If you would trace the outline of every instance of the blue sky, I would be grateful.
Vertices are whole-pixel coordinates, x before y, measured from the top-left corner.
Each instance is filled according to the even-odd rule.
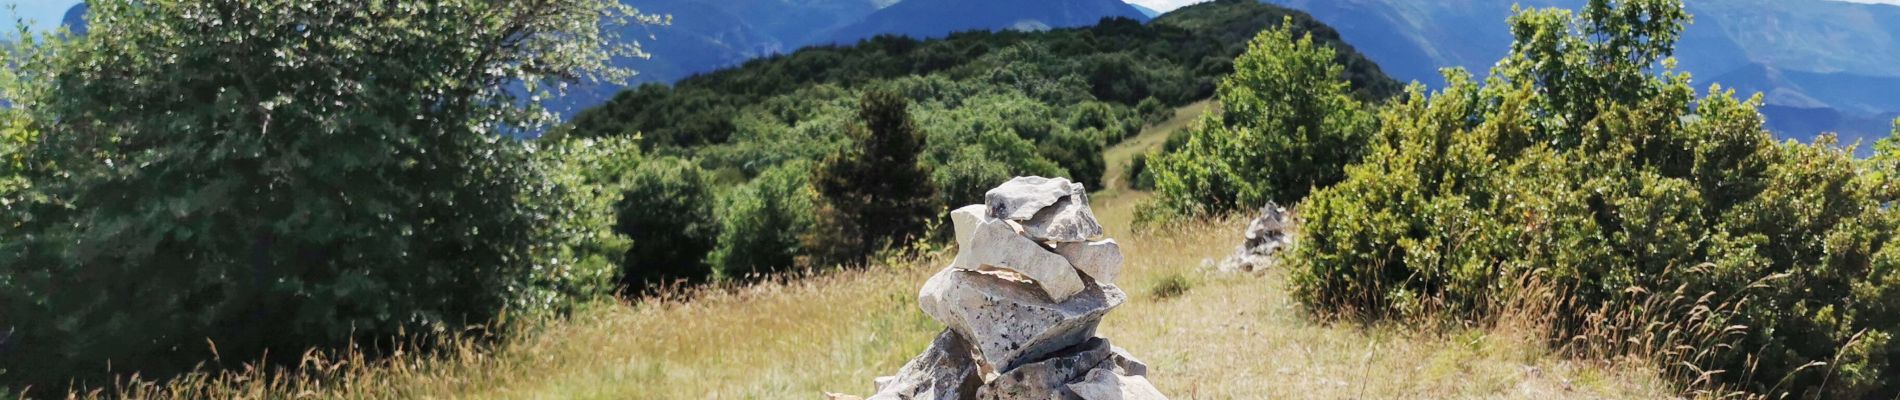
[[[46,31],[57,27],[67,10],[82,1],[79,0],[0,0],[0,15],[4,16],[6,23],[5,31],[12,32],[11,24],[17,19],[27,19],[33,22],[32,28],[36,31]],[[7,11],[8,7],[13,7],[11,12]]]

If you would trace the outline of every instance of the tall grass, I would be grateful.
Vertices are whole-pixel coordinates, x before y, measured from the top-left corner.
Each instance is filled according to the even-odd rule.
[[[1755,380],[1757,357],[1740,344],[1751,326],[1731,323],[1746,304],[1744,293],[1693,292],[1687,285],[1657,289],[1633,287],[1624,290],[1630,306],[1584,305],[1560,286],[1528,274],[1507,280],[1517,282],[1493,298],[1492,320],[1475,322],[1497,330],[1520,331],[1538,337],[1546,337],[1557,355],[1614,369],[1636,369],[1653,371],[1679,396],[1702,399],[1759,399],[1795,396],[1779,385],[1760,393],[1738,383]],[[1718,357],[1745,356],[1751,368],[1739,371],[1703,369],[1703,365],[1713,365]],[[1751,283],[1747,290],[1764,290],[1786,275],[1774,275]],[[1801,368],[1829,368],[1829,363],[1815,362]],[[1693,266],[1688,273],[1703,273],[1710,265]],[[1425,318],[1447,320],[1444,314]],[[1564,310],[1588,310],[1578,315]],[[1785,385],[1792,376],[1779,378]]]

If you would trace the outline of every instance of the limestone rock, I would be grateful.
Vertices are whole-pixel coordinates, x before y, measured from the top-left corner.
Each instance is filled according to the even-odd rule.
[[[1084,400],[1165,400],[1166,398],[1144,376],[1130,376],[1120,375],[1110,370],[1097,368],[1091,371],[1079,382],[1069,384],[1065,387],[1078,398]]]
[[[970,239],[970,247],[960,249],[957,257],[953,260],[951,268],[974,270],[997,268],[1013,271],[1036,281],[1048,298],[1056,302],[1063,302],[1084,289],[1084,283],[1068,260],[1016,232],[1011,221],[1004,220],[992,220],[978,226]]]
[[[1074,184],[1075,192],[1044,208],[1038,212],[1028,221],[1023,224],[1026,235],[1035,240],[1054,242],[1083,242],[1103,235],[1103,229],[1095,218],[1088,204],[1087,196],[1080,184]]]
[[[1065,387],[1070,383],[1079,381],[1092,370],[1108,364],[1113,354],[1107,339],[1091,338],[1085,342],[1049,355],[1043,359],[1003,371],[994,379],[978,389],[978,399],[988,400],[1037,399],[1072,399],[1077,397]]]
[[[1108,283],[1114,283],[1119,275],[1124,258],[1118,243],[1113,239],[1092,242],[1079,242],[1061,243],[1056,246],[1055,251],[1070,262],[1076,269],[1099,282]]]
[[[1037,360],[1042,356],[1086,341],[1093,336],[1102,316],[1110,310],[1126,301],[1126,294],[1114,285],[1091,283],[1074,296],[1060,303],[1052,302],[1031,283],[1009,280],[994,274],[952,268],[948,268],[934,276],[926,283],[920,294],[919,304],[925,313],[965,337],[976,350],[980,362],[999,372],[1007,372],[1017,365]]]
[[[951,330],[945,330],[922,354],[905,364],[895,376],[877,379],[877,392],[866,400],[956,400],[967,399],[975,394],[982,381],[977,374],[977,364],[971,356],[971,348],[963,338]]]
[[[1133,356],[1125,349],[1118,346],[1111,346],[1112,353],[1111,360],[1116,373],[1126,376],[1146,376],[1148,372],[1148,366],[1143,362]]]
[[[1030,220],[1041,210],[1076,192],[1080,185],[1076,185],[1066,178],[1046,178],[1033,176],[1015,178],[985,193],[985,205],[989,208],[991,218],[1024,221]]]
[[[961,251],[971,249],[970,241],[979,226],[991,220],[988,209],[985,205],[978,204],[964,207],[953,211],[951,215],[956,241]]]

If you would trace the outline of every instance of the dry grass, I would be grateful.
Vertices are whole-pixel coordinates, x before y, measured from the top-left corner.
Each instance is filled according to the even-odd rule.
[[[865,394],[874,377],[891,373],[924,348],[941,326],[921,313],[915,305],[917,289],[948,257],[940,252],[865,270],[843,271],[735,288],[703,289],[689,300],[657,299],[600,305],[489,347],[462,340],[435,356],[408,355],[382,361],[313,357],[298,378],[263,378],[269,374],[240,372],[102,389],[92,396],[172,398],[816,399],[825,391]],[[1202,261],[1229,253],[1245,221],[1233,220],[1193,223],[1145,234],[1130,231],[1134,206],[1146,193],[1110,191],[1095,196],[1097,214],[1129,256],[1121,285],[1132,299],[1107,317],[1099,333],[1151,364],[1151,378],[1163,392],[1177,399],[1336,398],[1654,398],[1670,396],[1674,390],[1655,372],[1608,363],[1571,361],[1546,346],[1538,327],[1507,322],[1488,328],[1332,325],[1315,322],[1288,296],[1282,276],[1222,275],[1201,268]],[[1119,147],[1112,165],[1135,153],[1125,148],[1158,143],[1163,134],[1145,134]],[[1177,278],[1190,289],[1159,299],[1146,289]]]

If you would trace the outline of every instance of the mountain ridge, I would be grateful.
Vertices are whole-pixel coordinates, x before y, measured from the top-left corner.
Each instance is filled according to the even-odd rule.
[[[1745,96],[1763,92],[1768,126],[1781,137],[1808,140],[1823,132],[1839,132],[1844,142],[1870,142],[1888,135],[1893,115],[1900,111],[1900,78],[1900,44],[1900,7],[1821,0],[1729,0],[1689,2],[1686,6],[1695,19],[1685,30],[1677,48],[1678,71],[1691,73],[1700,87],[1718,84]],[[1402,0],[1262,0],[1272,4],[1303,10],[1339,30],[1345,38],[1378,62],[1395,78],[1442,86],[1438,68],[1461,67],[1481,77],[1503,56],[1512,39],[1506,25],[1497,23],[1509,17],[1513,6],[1579,8],[1585,0],[1463,0],[1443,2],[1418,2]]]
[[[1123,17],[1145,22],[1150,18],[1134,7],[1119,0],[1049,0],[1034,2],[1021,2],[1013,0],[904,0],[870,14],[861,21],[843,28],[831,35],[829,41],[833,43],[849,43],[883,34],[903,35],[921,39],[939,37],[956,31],[1002,29],[1039,30],[1092,25],[1104,18]],[[954,15],[960,18],[945,18]]]

